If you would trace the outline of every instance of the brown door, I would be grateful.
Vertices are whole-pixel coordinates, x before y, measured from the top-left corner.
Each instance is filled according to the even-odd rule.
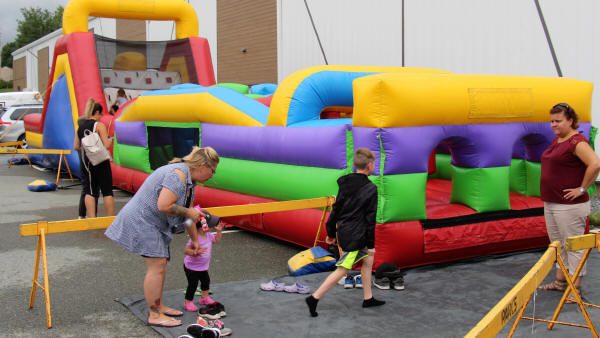
[[[14,78],[13,83],[13,89],[16,91],[21,91],[27,87],[26,72],[26,57],[21,57],[21,58],[13,60],[13,74]]]
[[[146,41],[146,20],[136,20],[120,19],[116,19],[116,40],[137,41]]]
[[[217,0],[217,63],[218,82],[233,82],[247,84],[252,84],[270,82],[277,83],[277,5],[276,0]]]
[[[49,48],[45,46],[45,48],[38,50],[37,57],[38,63],[37,67],[38,71],[38,91],[43,94],[46,90],[49,74]]]
[[[123,41],[146,41],[146,20],[138,20],[116,19],[116,39],[121,41],[121,42],[117,44],[117,53],[112,68],[116,70],[147,70],[146,47],[144,44],[136,43],[127,43]]]

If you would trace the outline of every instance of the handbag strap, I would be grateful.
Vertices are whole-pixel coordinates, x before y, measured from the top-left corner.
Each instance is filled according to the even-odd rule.
[[[190,208],[192,201],[193,186],[189,188],[188,187],[187,195],[185,203],[185,207],[188,208]]]

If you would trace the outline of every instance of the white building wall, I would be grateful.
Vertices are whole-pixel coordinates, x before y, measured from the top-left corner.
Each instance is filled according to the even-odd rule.
[[[538,76],[558,76],[534,1],[506,0],[382,0],[367,2],[360,0],[319,0],[308,3],[329,64],[382,65],[402,66],[402,3],[404,3],[404,66],[441,68],[458,73],[508,74]],[[563,76],[586,80],[598,85],[600,81],[600,25],[599,21],[600,3],[596,0],[562,1],[558,0],[539,0],[540,4]],[[278,81],[298,70],[309,66],[325,64],[303,0],[278,0]],[[596,88],[593,95],[593,123],[600,126],[600,90]]]
[[[93,29],[94,34],[114,39],[116,38],[116,19],[112,18],[92,18],[89,22],[89,30]]]
[[[560,65],[564,76],[590,81],[595,85],[592,102],[592,122],[596,127],[600,127],[600,21],[600,3],[596,0],[561,1],[556,0],[552,1],[543,1],[541,5],[544,12]],[[596,151],[600,153],[600,141],[597,137],[596,142]]]
[[[406,1],[405,14],[406,21],[405,32],[406,36],[405,47],[406,65],[442,68],[458,73],[482,73],[536,75],[555,75],[554,66],[540,21],[533,1],[509,0],[500,1],[490,0],[423,0],[421,1]]]
[[[329,64],[376,65],[401,65],[402,42],[401,37],[401,1],[387,0],[372,1],[367,3],[361,0],[322,0],[307,2],[326,57]],[[297,70],[310,66],[326,64],[303,0],[278,0],[278,77],[279,81]]]

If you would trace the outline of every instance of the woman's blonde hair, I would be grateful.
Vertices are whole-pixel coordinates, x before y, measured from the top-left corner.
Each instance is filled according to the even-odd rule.
[[[93,98],[89,98],[87,102],[86,101],[85,112],[85,118],[90,119],[95,111],[99,111],[101,114],[103,109],[101,104],[97,103]]]
[[[211,147],[201,147],[194,146],[191,152],[187,155],[182,158],[175,158],[168,163],[176,163],[183,162],[187,164],[190,168],[194,168],[202,166],[206,166],[215,169],[219,162],[219,156],[217,152]]]

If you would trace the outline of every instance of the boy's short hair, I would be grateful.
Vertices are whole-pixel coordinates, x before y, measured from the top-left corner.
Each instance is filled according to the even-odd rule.
[[[354,156],[354,167],[359,170],[364,170],[368,164],[375,161],[375,157],[373,153],[370,149],[366,148],[358,148],[355,153]]]

